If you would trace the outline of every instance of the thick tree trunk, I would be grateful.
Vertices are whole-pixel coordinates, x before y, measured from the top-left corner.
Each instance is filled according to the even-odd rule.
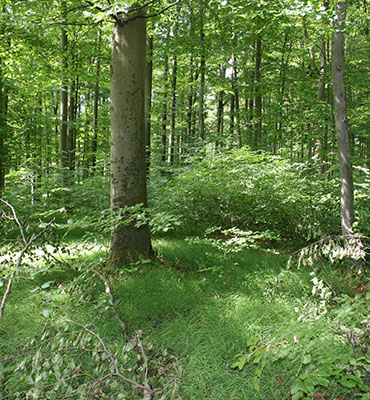
[[[332,40],[332,77],[333,95],[335,115],[335,126],[338,143],[341,184],[341,222],[343,235],[346,236],[353,234],[354,206],[354,198],[352,168],[350,153],[350,141],[346,105],[345,91],[343,74],[344,52],[344,30],[346,14],[346,2],[337,2],[337,19],[334,20],[334,30]]]
[[[145,134],[145,79],[146,57],[146,20],[139,14],[130,14],[128,15],[119,15],[115,25],[113,39],[111,87],[111,203],[112,209],[119,210],[140,204],[147,206]],[[145,224],[137,228],[136,221],[128,223],[123,222],[112,232],[110,255],[110,263],[117,266],[154,256],[151,245],[149,226]]]

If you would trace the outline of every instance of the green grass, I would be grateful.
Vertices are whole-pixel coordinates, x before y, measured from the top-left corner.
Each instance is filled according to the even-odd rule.
[[[248,363],[242,371],[231,369],[239,354],[247,353],[248,340],[257,336],[262,343],[268,343],[287,334],[293,337],[297,328],[297,309],[317,307],[317,301],[310,295],[312,284],[308,269],[295,270],[286,268],[287,256],[254,251],[243,251],[233,258],[231,275],[229,262],[211,246],[172,239],[161,239],[154,242],[154,246],[166,261],[140,266],[132,271],[122,272],[119,279],[112,279],[117,310],[120,316],[126,323],[131,335],[138,329],[143,331],[145,343],[151,342],[154,349],[153,357],[164,351],[172,356],[171,363],[166,357],[165,374],[161,379],[166,399],[205,400],[286,400],[297,372],[295,363],[284,360],[278,363],[267,363],[261,378],[259,391],[252,385],[257,364]],[[90,326],[110,346],[123,346],[125,341],[105,295],[104,286],[93,274],[85,271],[92,265],[98,269],[102,264],[105,255],[103,251],[79,252],[67,260],[77,269],[72,271],[65,267],[55,267],[49,271],[36,276],[34,280],[20,280],[15,284],[6,308],[5,316],[0,326],[1,359],[16,356],[22,347],[34,337],[39,337],[43,326],[48,323],[61,324],[66,320],[73,320]],[[0,393],[7,396],[6,375],[0,386]],[[175,381],[178,385],[178,389],[171,398]],[[43,312],[47,308],[51,314],[46,318]],[[51,282],[47,288],[41,289],[44,282]]]

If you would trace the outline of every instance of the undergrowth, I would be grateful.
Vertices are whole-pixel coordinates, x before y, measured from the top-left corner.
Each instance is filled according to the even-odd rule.
[[[120,271],[107,271],[104,265],[106,248],[70,242],[62,255],[64,263],[56,263],[45,270],[42,254],[31,270],[18,277],[8,301],[0,328],[1,344],[0,397],[6,399],[63,399],[135,399],[144,397],[140,387],[148,382],[154,399],[267,400],[310,399],[367,399],[369,363],[368,352],[368,317],[365,312],[370,302],[364,281],[360,287],[356,280],[348,280],[344,285],[342,271],[326,269],[325,279],[310,265],[298,267],[294,262],[288,269],[286,255],[245,248],[232,254],[232,274],[223,249],[208,240],[187,241],[164,238],[154,241],[159,260],[152,263],[138,263]],[[94,269],[109,278],[114,296],[113,310],[103,282],[93,273]],[[114,310],[125,323],[127,330],[123,336]],[[135,382],[137,386],[122,380],[121,375]]]

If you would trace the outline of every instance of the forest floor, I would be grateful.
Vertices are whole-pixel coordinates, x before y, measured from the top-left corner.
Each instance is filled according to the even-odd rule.
[[[325,291],[335,287],[336,295],[340,292],[352,295],[359,290],[343,280],[341,274],[329,270],[331,285],[320,284],[315,278],[312,267],[287,266],[288,255],[272,251],[257,251],[245,250],[227,258],[213,246],[181,239],[166,238],[154,240],[154,246],[159,256],[155,263],[138,263],[123,271],[108,271],[104,268],[105,248],[90,247],[79,241],[67,243],[63,264],[50,262],[34,264],[34,272],[17,281],[9,298],[0,328],[0,351],[2,362],[0,390],[3,399],[43,398],[40,393],[48,393],[56,399],[67,398],[53,380],[59,373],[50,360],[59,351],[66,359],[73,358],[73,350],[64,352],[59,327],[64,327],[66,333],[72,324],[86,332],[90,330],[113,353],[117,347],[127,347],[127,339],[122,334],[115,310],[126,326],[128,337],[134,337],[138,330],[142,331],[141,341],[127,350],[122,359],[137,366],[122,369],[132,380],[136,375],[142,384],[147,374],[152,388],[161,389],[154,392],[154,399],[213,400],[291,400],[296,392],[292,388],[299,377],[312,391],[312,399],[344,399],[365,397],[348,397],[348,389],[330,381],[330,372],[324,372],[309,386],[302,375],[311,364],[315,370],[328,368],[321,356],[341,351],[345,344],[345,334],[339,333],[331,311],[339,307],[337,303],[330,305],[325,298]],[[121,397],[108,392],[118,390],[113,384],[109,390],[108,384],[90,399],[140,399],[143,395],[139,389],[133,391],[128,384]],[[110,277],[114,299],[113,310],[103,282],[92,270]],[[92,371],[97,371],[93,362],[103,363],[108,354],[99,350],[87,362]],[[76,374],[78,361],[64,361],[62,375]],[[42,347],[46,336],[50,342],[54,339],[52,332],[56,332],[54,338],[58,343],[54,348]],[[86,359],[81,353],[87,345],[79,343],[72,348],[80,347],[79,359]],[[138,353],[136,361],[130,361],[129,351]],[[83,395],[71,394],[71,398],[84,399]],[[40,391],[31,393],[36,386]],[[41,354],[34,358],[39,349]]]

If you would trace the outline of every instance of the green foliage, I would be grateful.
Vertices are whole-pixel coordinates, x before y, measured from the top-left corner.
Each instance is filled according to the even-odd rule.
[[[333,188],[325,182],[308,176],[309,170],[300,170],[282,157],[260,152],[253,152],[245,148],[218,155],[214,159],[206,158],[196,166],[183,169],[171,179],[154,188],[152,183],[152,206],[155,211],[159,210],[174,214],[179,213],[191,232],[191,227],[200,226],[208,229],[218,225],[222,229],[230,229],[234,227],[247,231],[270,231],[283,237],[298,238],[310,238],[335,229],[339,222],[338,212],[339,208],[338,197],[332,195]]]
[[[62,399],[66,396],[78,399],[105,398],[125,399],[128,395],[132,399],[142,398],[142,390],[135,388],[135,383],[144,386],[146,373],[150,383],[159,389],[162,382],[171,371],[176,363],[176,359],[166,351],[156,350],[151,342],[147,341],[143,343],[140,338],[135,337],[130,340],[117,339],[109,345],[96,333],[90,327],[69,321],[63,321],[56,323],[50,320],[44,327],[39,336],[35,337],[24,345],[23,349],[24,355],[13,364],[3,365],[0,370],[0,375],[3,379],[12,370],[12,375],[7,378],[3,393],[11,394],[13,399],[36,399],[45,398]],[[147,366],[147,356],[150,362]]]
[[[254,381],[255,390],[259,390],[259,382],[264,369],[267,363],[278,363],[285,362],[290,363],[297,370],[296,377],[290,389],[292,399],[299,400],[306,397],[313,398],[318,391],[328,392],[330,397],[331,390],[338,394],[353,395],[357,398],[366,399],[369,386],[368,371],[370,365],[369,348],[370,327],[368,317],[368,310],[370,306],[370,294],[365,296],[357,295],[353,298],[346,296],[333,298],[337,306],[330,310],[326,316],[320,315],[313,319],[311,312],[302,319],[303,314],[298,318],[299,322],[295,330],[266,342],[261,341],[257,336],[250,339],[247,344],[248,352],[240,355],[237,361],[233,364],[233,368],[241,370],[249,363],[256,366]],[[314,277],[314,293],[321,288],[320,297],[322,300],[323,287]],[[327,307],[323,308],[327,311]]]

